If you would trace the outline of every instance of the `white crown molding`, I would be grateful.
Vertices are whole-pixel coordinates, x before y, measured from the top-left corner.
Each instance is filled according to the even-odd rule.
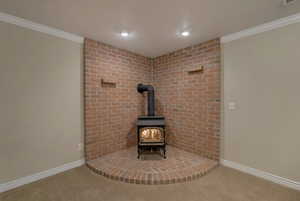
[[[286,26],[291,24],[300,22],[300,13],[293,15],[283,18],[267,23],[254,27],[247,29],[231,34],[221,37],[221,43],[226,43],[239,39],[268,31],[282,27]]]
[[[240,171],[252,175],[262,178],[287,187],[300,191],[300,182],[298,182],[285,178],[263,171],[246,166],[238,163],[222,159],[221,158],[220,163],[223,165]]]
[[[22,27],[30,29],[36,31],[44,33],[51,35],[69,40],[75,42],[79,43],[83,43],[84,39],[83,37],[57,29],[49,27],[45,25],[40,24],[21,18],[15,16],[0,12],[0,21],[16,25]]]
[[[80,160],[65,164],[61,166],[44,171],[31,175],[20,178],[6,183],[0,184],[0,193],[3,192],[13,189],[26,184],[31,183],[38,180],[57,174],[63,172],[80,166],[86,163],[85,162],[82,158],[82,160]]]

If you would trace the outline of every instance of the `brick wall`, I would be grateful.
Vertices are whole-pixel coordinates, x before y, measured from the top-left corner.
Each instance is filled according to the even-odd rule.
[[[135,143],[136,138],[135,131],[135,123],[137,116],[142,114],[145,109],[144,99],[140,94],[136,92],[136,85],[139,83],[149,83],[151,79],[152,63],[151,59],[95,41],[86,38],[84,47],[85,71],[84,79],[85,81],[85,152],[86,160],[94,159],[105,154],[125,148]],[[101,84],[101,79],[107,82],[116,82],[116,87],[106,84]]]
[[[190,152],[196,153],[215,160],[219,159],[220,123],[220,41],[216,39],[197,45],[176,51],[172,53],[161,56],[154,59],[154,72],[153,81],[156,91],[156,97],[157,113],[165,116],[167,124],[168,143]],[[205,67],[203,73],[199,73],[189,74],[188,71],[199,68],[202,64]]]
[[[153,84],[156,91],[156,107],[157,113],[166,116],[167,126],[168,143],[185,150],[213,159],[219,159],[220,99],[220,43],[218,39],[180,50],[152,59],[138,55],[91,40],[85,39],[85,46],[85,148],[86,160],[90,160],[111,152],[119,150],[134,144],[136,139],[135,130],[135,122],[138,115],[145,114],[146,107],[145,102],[146,98],[135,91],[137,83]],[[197,68],[203,64],[205,72],[189,74],[188,71]],[[116,88],[109,85],[102,85],[101,80],[112,82],[116,82]]]

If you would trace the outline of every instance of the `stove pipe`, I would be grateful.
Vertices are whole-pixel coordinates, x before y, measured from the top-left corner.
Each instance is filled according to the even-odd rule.
[[[142,92],[147,91],[148,93],[148,116],[155,116],[155,100],[154,89],[152,85],[150,85],[138,84],[137,87],[137,91],[140,93],[144,93]]]

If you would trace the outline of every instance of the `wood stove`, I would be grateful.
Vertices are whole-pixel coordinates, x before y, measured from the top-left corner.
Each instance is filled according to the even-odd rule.
[[[146,150],[159,150],[162,154],[163,157],[166,158],[166,147],[165,124],[165,118],[162,116],[155,116],[155,101],[154,90],[153,86],[149,85],[138,84],[137,89],[138,93],[142,93],[146,91],[148,92],[148,116],[142,116],[138,117],[137,124],[137,135],[138,141],[137,146],[138,154],[138,158],[140,158],[141,154]]]

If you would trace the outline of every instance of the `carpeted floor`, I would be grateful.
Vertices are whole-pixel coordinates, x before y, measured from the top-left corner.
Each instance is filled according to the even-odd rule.
[[[51,177],[26,185],[16,189],[0,194],[0,201],[153,201],[245,201],[300,201],[300,192],[286,188],[276,184],[221,166],[197,180],[186,183],[163,185],[140,185],[123,183],[107,179],[93,173],[87,167],[83,166]]]

